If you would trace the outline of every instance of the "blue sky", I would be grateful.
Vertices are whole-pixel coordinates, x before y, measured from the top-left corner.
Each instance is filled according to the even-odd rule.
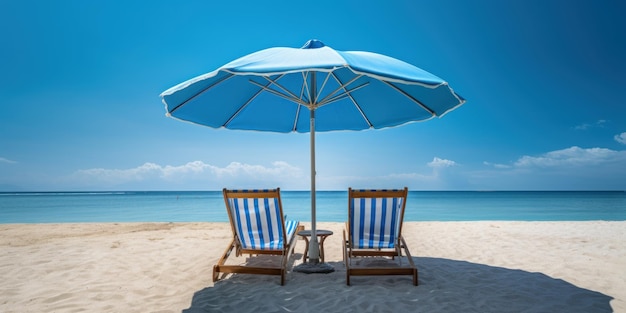
[[[0,99],[0,191],[101,190],[218,190],[224,187],[280,187],[287,190],[309,190],[309,134],[283,134],[212,129],[167,118],[158,94],[178,83],[213,70],[238,57],[273,46],[299,47],[314,37],[335,49],[372,51],[404,60],[445,79],[468,102],[443,118],[381,130],[317,133],[317,190],[343,190],[352,187],[408,187],[413,190],[626,190],[626,106],[622,93],[626,84],[626,3],[622,1],[535,0],[417,1],[82,1],[23,1],[0,1]]]

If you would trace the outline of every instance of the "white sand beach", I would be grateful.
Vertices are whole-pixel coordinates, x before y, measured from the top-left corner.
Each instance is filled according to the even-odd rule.
[[[331,274],[288,273],[285,286],[280,285],[278,276],[248,275],[232,275],[214,284],[211,279],[212,269],[231,237],[228,223],[119,223],[91,224],[0,224],[0,312],[316,312],[626,312],[626,222],[499,222],[406,222],[404,233],[419,272],[419,286],[413,287],[410,276],[352,277],[352,286],[346,286],[341,246],[343,223],[318,223],[318,229],[331,229],[334,233],[325,243],[326,261],[337,269]],[[304,249],[304,241],[298,240],[291,265],[299,265]]]

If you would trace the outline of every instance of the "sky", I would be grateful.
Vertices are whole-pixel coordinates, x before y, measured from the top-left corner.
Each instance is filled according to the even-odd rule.
[[[279,187],[284,190],[308,190],[310,186],[309,135],[211,129],[166,117],[160,93],[181,82],[213,70],[241,56],[274,46],[301,47],[308,39],[318,39],[336,50],[356,50],[380,53],[411,63],[446,80],[468,102],[443,117],[381,130],[318,132],[316,138],[317,190],[408,187],[413,190],[626,190],[626,105],[623,94],[626,84],[626,2],[615,0],[521,0],[423,1],[419,0],[351,1],[164,1],[0,0],[0,108],[0,191],[210,190]]]

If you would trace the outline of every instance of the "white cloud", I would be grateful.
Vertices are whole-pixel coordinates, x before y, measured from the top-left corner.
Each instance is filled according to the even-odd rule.
[[[226,187],[248,182],[253,183],[265,182],[275,184],[282,182],[301,179],[303,173],[300,169],[282,161],[273,162],[271,167],[233,162],[225,167],[219,167],[199,161],[195,161],[180,165],[161,165],[153,163],[146,163],[135,168],[123,169],[114,169],[96,168],[80,170],[74,173],[69,180],[82,185],[103,186],[119,186],[137,183],[148,184],[154,186],[183,186],[187,188],[193,184],[197,188],[208,188],[211,184],[211,188]]]
[[[147,163],[133,168],[123,169],[92,168],[77,171],[62,182],[74,188],[87,189],[181,189],[194,190],[201,189],[218,190],[224,187],[231,188],[281,187],[286,190],[310,190],[310,180],[309,173],[284,161],[277,161],[268,166],[233,162],[223,167],[216,166],[199,161],[194,161],[179,165],[161,165],[154,163]],[[426,164],[433,169],[430,173],[393,173],[376,176],[349,176],[317,175],[317,186],[319,190],[342,190],[349,187],[368,188],[400,188],[404,186],[420,189],[445,189],[445,180],[441,175],[446,175],[447,169],[458,164],[453,161],[435,157],[432,161]]]
[[[270,176],[281,177],[302,177],[302,171],[298,168],[291,165],[286,162],[280,161],[272,162],[273,167],[266,167],[259,165],[252,165],[235,162],[230,163],[227,167],[221,168],[213,167],[212,170],[217,176],[240,176],[242,175],[260,177]]]
[[[614,150],[603,148],[583,148],[575,146],[569,148],[552,151],[539,155],[525,155],[508,164],[496,164],[487,162],[483,164],[492,167],[488,170],[470,172],[468,179],[473,185],[483,189],[504,190],[508,189],[513,190],[623,190],[626,186],[626,150]]]
[[[146,163],[138,167],[127,169],[114,169],[96,168],[81,170],[77,171],[74,175],[74,177],[94,182],[102,182],[116,184],[121,184],[134,181],[142,181],[151,178],[162,176],[164,168],[159,165],[152,163]]]
[[[487,166],[491,166],[500,169],[507,169],[513,167],[510,165],[494,163],[488,162],[486,161],[482,163]]]
[[[541,167],[543,168],[548,167],[573,166],[586,166],[618,161],[626,161],[626,151],[616,151],[604,148],[593,148],[585,149],[575,146],[569,148],[560,150],[552,151],[539,156],[524,156],[518,159],[513,165],[518,168]]]
[[[465,180],[449,169],[449,168],[459,165],[455,161],[434,157],[432,161],[425,164],[432,169],[423,173],[414,172],[392,173],[374,176],[361,176],[357,175],[351,176],[334,176],[332,175],[318,176],[317,182],[319,189],[338,190],[343,190],[349,187],[356,188],[401,188],[405,186],[413,190],[444,190],[449,188],[453,189],[459,185],[465,183]]]
[[[14,164],[18,162],[12,160],[1,157],[0,158],[0,163]]]
[[[599,120],[594,123],[588,124],[590,123],[584,123],[580,125],[575,126],[575,129],[578,130],[586,130],[590,128],[598,127],[599,128],[603,128],[607,121],[602,119],[600,120]]]
[[[457,165],[457,163],[451,160],[443,159],[436,157],[434,157],[432,161],[428,163],[428,166],[434,168],[442,168],[449,167]]]
[[[374,189],[393,188],[401,188],[406,186],[410,189],[419,189],[424,190],[440,188],[441,183],[441,179],[435,174],[405,173],[392,173],[392,174],[376,176],[318,176],[317,181],[318,189],[323,190],[344,190],[349,187],[356,188]],[[308,189],[308,184],[305,189]]]
[[[614,136],[614,139],[618,142],[622,144],[626,144],[626,132],[624,132],[620,134]]]

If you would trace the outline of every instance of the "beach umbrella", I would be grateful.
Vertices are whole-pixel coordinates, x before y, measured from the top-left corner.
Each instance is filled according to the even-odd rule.
[[[453,91],[444,80],[415,66],[391,57],[375,53],[359,51],[337,51],[317,40],[309,40],[302,48],[277,47],[261,50],[235,60],[213,71],[181,83],[160,94],[169,117],[215,128],[280,132],[310,132],[311,182],[311,232],[316,234],[315,131],[379,129],[439,117],[463,104],[465,100]],[[315,264],[319,262],[319,248],[316,236],[311,236],[309,262]]]

